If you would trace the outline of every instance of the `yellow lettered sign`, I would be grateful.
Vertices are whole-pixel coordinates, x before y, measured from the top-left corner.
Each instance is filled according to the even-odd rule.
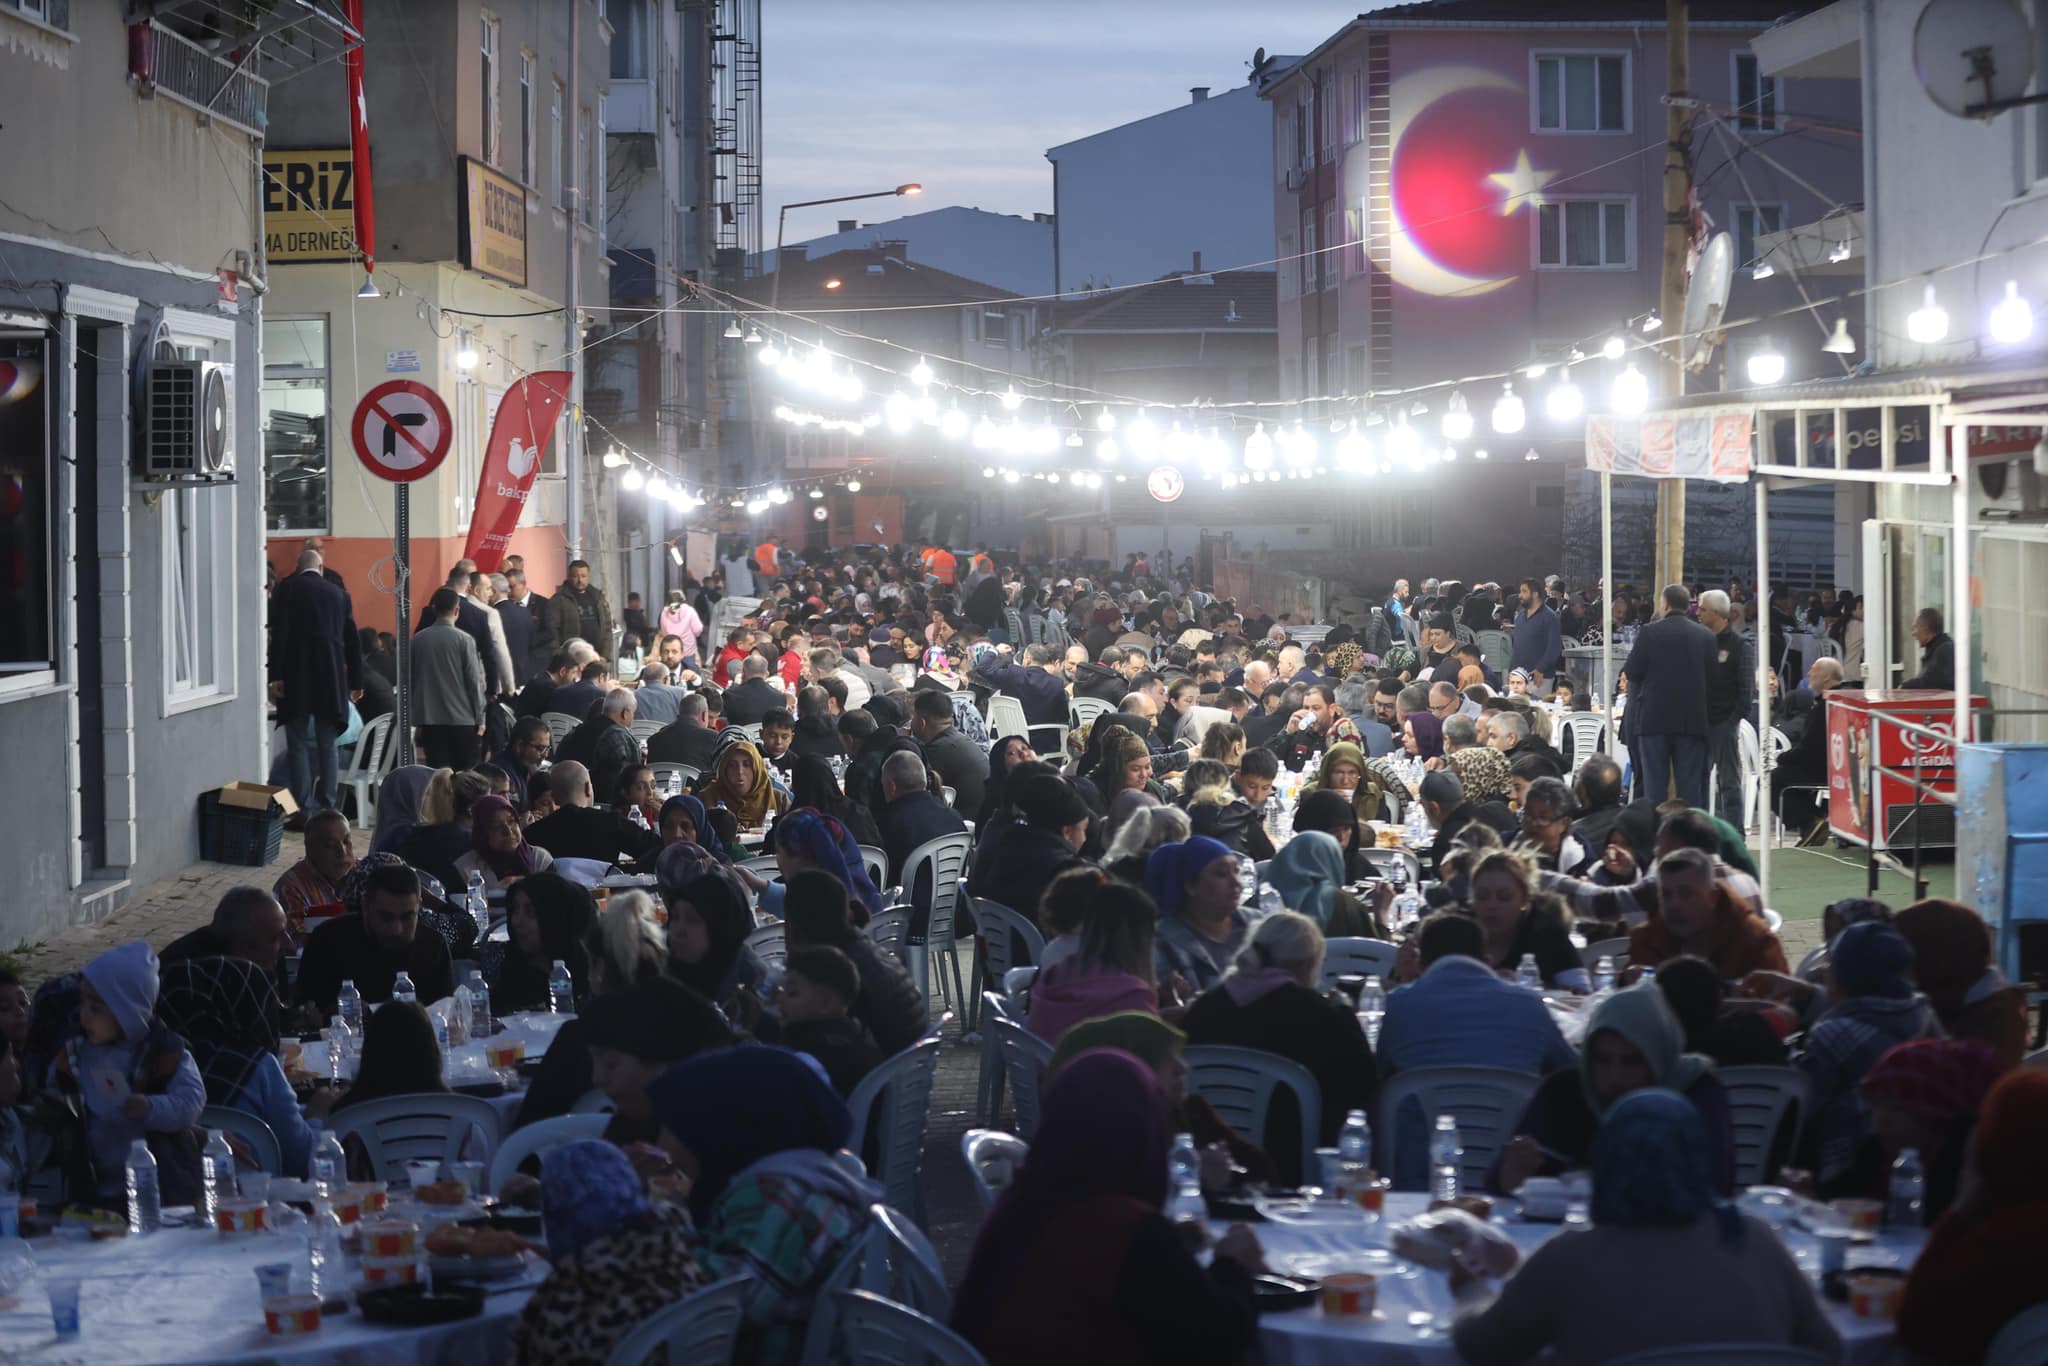
[[[343,148],[287,150],[267,149],[262,153],[264,226],[267,259],[271,265],[322,262],[344,262],[358,259],[353,220],[355,187],[351,149]]]
[[[480,273],[523,287],[527,281],[527,216],[524,190],[517,182],[465,156],[462,250],[463,264]]]

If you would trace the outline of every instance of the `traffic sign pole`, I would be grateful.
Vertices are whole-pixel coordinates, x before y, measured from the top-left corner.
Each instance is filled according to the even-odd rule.
[[[394,488],[394,530],[393,551],[396,598],[396,735],[391,742],[401,746],[399,753],[408,765],[415,761],[410,698],[412,682],[409,656],[411,605],[409,574],[410,531],[409,482],[400,482]]]

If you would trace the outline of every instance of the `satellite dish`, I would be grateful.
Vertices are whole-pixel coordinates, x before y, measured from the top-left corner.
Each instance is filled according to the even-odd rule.
[[[2025,94],[2033,76],[2033,36],[2027,18],[2013,0],[1929,0],[1915,24],[1913,49],[1916,72],[1930,100],[1954,116],[1989,119]]]
[[[1681,323],[1681,362],[1687,370],[1697,373],[1705,369],[1722,338],[1720,326],[1725,314],[1733,271],[1733,244],[1728,232],[1719,232],[1710,236],[1700,253],[1689,280]]]

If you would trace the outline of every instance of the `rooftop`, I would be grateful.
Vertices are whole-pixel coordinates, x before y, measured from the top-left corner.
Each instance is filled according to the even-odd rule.
[[[966,300],[997,301],[1018,297],[1013,292],[905,259],[901,242],[885,242],[872,246],[842,250],[798,262],[790,248],[784,248],[789,258],[782,287],[782,302],[831,300],[836,307],[843,299],[849,306],[859,301],[896,304],[951,303]],[[767,300],[775,290],[775,272],[749,282],[749,291],[755,299]]]
[[[1663,26],[1666,6],[1661,0],[1490,0],[1420,0],[1416,3],[1390,6],[1358,16],[1366,26],[1387,22],[1463,24],[1474,23],[1509,23],[1519,26],[1555,24],[1597,24],[1605,26]],[[1801,11],[1803,7],[1785,0],[1690,0],[1691,23],[1751,23],[1764,27]]]
[[[1274,333],[1277,329],[1277,273],[1270,271],[1237,270],[1205,273],[1181,272],[1162,277],[1162,282],[1117,291],[1101,299],[1063,305],[1056,332],[1105,334],[1215,332]]]

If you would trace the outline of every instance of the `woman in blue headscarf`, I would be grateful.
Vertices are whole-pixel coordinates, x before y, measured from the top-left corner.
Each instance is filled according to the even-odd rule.
[[[1592,1228],[1562,1233],[1543,1244],[1505,1283],[1496,1301],[1460,1316],[1451,1335],[1467,1366],[1506,1366],[1543,1356],[1562,1362],[1595,1363],[1665,1348],[1735,1343],[1804,1347],[1837,1361],[1842,1345],[1806,1277],[1769,1226],[1716,1202],[1713,1143],[1693,1101],[1671,1089],[1649,1088],[1628,1093],[1607,1111],[1592,1149]]]
[[[730,854],[709,825],[705,806],[695,795],[679,794],[667,799],[659,810],[658,831],[664,848],[677,843],[693,843],[703,848],[719,863],[731,863]]]
[[[551,1272],[525,1305],[514,1337],[520,1363],[604,1363],[619,1339],[644,1318],[710,1279],[691,1250],[689,1221],[680,1208],[650,1201],[631,1161],[619,1147],[601,1140],[581,1140],[558,1147],[544,1157],[541,1199]]]
[[[861,926],[883,910],[881,897],[867,873],[858,844],[840,821],[814,808],[798,808],[776,824],[773,834],[773,850],[782,879],[796,872],[814,868],[829,873],[846,885],[850,900],[856,904],[856,918]],[[763,912],[780,917],[783,883],[763,883],[756,889]]]
[[[1161,913],[1155,941],[1156,976],[1163,1005],[1187,1001],[1221,980],[1247,939],[1251,922],[1239,906],[1243,898],[1236,855],[1224,843],[1208,836],[1195,836],[1185,841],[1160,846],[1147,858],[1146,885]]]

